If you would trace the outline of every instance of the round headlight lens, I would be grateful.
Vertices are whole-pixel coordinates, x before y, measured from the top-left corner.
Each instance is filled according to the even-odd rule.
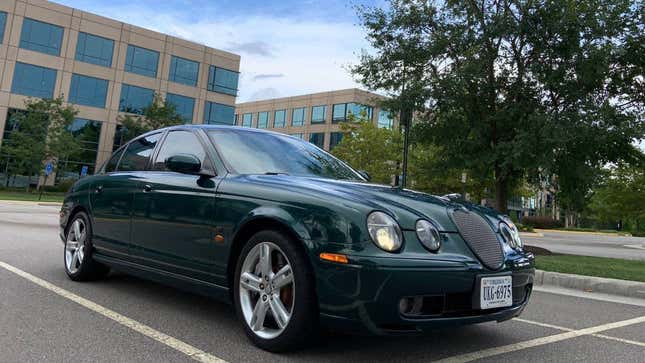
[[[416,233],[419,240],[427,249],[434,252],[438,251],[441,246],[441,236],[439,232],[435,226],[430,222],[426,220],[419,220],[416,224]]]
[[[400,228],[397,222],[390,216],[382,212],[377,211],[370,214],[367,219],[367,226],[370,236],[375,244],[382,249],[389,252],[395,252],[402,246],[402,236]]]
[[[522,248],[522,242],[517,227],[511,222],[500,222],[499,227],[502,235],[506,243],[513,248]]]

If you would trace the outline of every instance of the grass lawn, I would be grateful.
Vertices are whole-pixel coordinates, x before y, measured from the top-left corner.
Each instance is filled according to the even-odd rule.
[[[645,282],[645,261],[626,260],[610,258],[594,257],[571,255],[552,255],[544,256],[538,255],[536,258],[536,267],[541,270],[582,275],[637,281]]]
[[[35,191],[28,193],[23,191],[9,190],[0,190],[0,200],[28,201],[38,201],[39,193]],[[65,193],[59,192],[44,192],[40,201],[43,202],[62,202],[64,198]]]

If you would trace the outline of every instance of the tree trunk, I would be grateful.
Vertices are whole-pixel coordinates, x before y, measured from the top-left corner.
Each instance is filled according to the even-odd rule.
[[[499,212],[503,214],[508,214],[507,198],[508,200],[508,190],[507,180],[502,178],[496,178],[495,187],[495,207]]]

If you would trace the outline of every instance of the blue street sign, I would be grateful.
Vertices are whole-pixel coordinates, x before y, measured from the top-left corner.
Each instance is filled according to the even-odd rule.
[[[83,177],[87,175],[88,170],[88,166],[82,166],[81,173],[80,172],[81,177]]]
[[[45,167],[45,175],[47,176],[52,173],[53,167],[53,166],[51,162],[48,162]]]

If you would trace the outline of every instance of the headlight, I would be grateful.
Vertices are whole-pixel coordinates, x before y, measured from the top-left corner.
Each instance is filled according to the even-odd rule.
[[[438,251],[441,246],[441,236],[439,232],[435,226],[430,222],[426,220],[419,220],[416,224],[416,233],[418,238],[423,245],[429,250],[434,252]]]
[[[402,246],[402,236],[400,228],[397,222],[390,216],[382,212],[377,211],[368,215],[367,222],[368,231],[374,243],[383,250],[390,252],[395,252]]]
[[[499,227],[502,235],[506,243],[509,244],[513,248],[522,248],[523,245],[517,228],[512,222],[508,221],[509,222],[500,222]]]

